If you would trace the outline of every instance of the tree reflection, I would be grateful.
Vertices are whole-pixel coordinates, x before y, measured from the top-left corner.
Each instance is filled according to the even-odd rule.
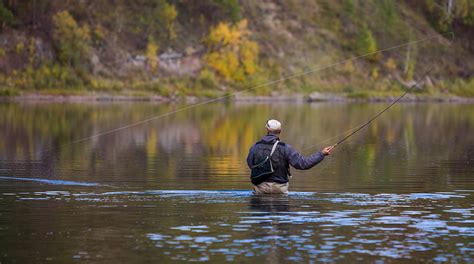
[[[137,182],[144,184],[179,184],[173,179],[179,179],[184,186],[196,184],[209,188],[217,184],[240,185],[247,184],[248,169],[244,161],[249,148],[265,133],[264,124],[269,117],[279,119],[283,124],[282,140],[309,154],[336,141],[335,135],[364,123],[387,104],[210,104],[174,114],[137,126],[75,144],[68,144],[73,141],[169,112],[183,106],[170,104],[25,104],[9,103],[0,105],[0,135],[3,139],[0,143],[0,169],[7,170],[14,176],[51,175],[53,170],[56,176],[67,179]],[[431,170],[435,175],[444,173],[463,163],[437,162],[445,160],[471,161],[474,139],[472,132],[474,124],[474,106],[449,104],[401,104],[395,106],[370,126],[354,136],[336,150],[326,171],[321,177],[331,177],[326,186],[336,188],[358,183],[383,184],[414,171]],[[307,179],[319,171],[318,166],[314,170],[296,173],[295,181],[302,187]],[[315,146],[313,145],[333,137],[332,142],[328,141]],[[439,167],[430,166],[434,161]],[[333,175],[325,175],[328,169]]]

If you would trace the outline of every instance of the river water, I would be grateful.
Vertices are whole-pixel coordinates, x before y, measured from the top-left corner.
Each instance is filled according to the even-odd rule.
[[[296,262],[447,262],[472,263],[474,254],[474,104],[399,104],[339,147],[319,165],[308,171],[293,170],[289,196],[256,196],[251,193],[245,160],[249,147],[263,135],[265,120],[277,118],[284,124],[281,139],[307,155],[337,141],[346,132],[360,125],[384,108],[387,104],[309,104],[283,103],[269,104],[217,103],[200,106],[109,134],[70,144],[75,141],[119,127],[167,113],[187,106],[172,104],[125,103],[64,104],[47,103],[1,103],[0,108],[0,257],[0,263],[130,263],[190,261],[223,262],[227,261],[279,263]]]

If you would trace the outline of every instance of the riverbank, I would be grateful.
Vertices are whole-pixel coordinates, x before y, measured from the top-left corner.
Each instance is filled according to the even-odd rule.
[[[392,93],[383,95],[366,93],[359,94],[349,93],[323,93],[315,92],[308,95],[298,93],[291,95],[282,95],[278,94],[268,95],[260,95],[240,94],[236,95],[226,94],[216,95],[211,97],[197,96],[177,96],[169,97],[150,94],[118,93],[96,92],[90,92],[92,93],[60,94],[30,93],[24,93],[20,95],[8,96],[0,96],[0,102],[47,102],[70,103],[93,102],[141,102],[164,103],[178,102],[189,103],[195,103],[218,100],[227,101],[255,103],[264,102],[308,102],[308,103],[321,102],[391,102],[397,99],[403,93]],[[407,94],[399,101],[404,102],[461,103],[474,103],[474,97],[462,97],[450,94],[438,94],[434,95],[426,94]]]

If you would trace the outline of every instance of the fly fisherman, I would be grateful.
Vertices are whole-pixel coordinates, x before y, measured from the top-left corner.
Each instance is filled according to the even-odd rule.
[[[283,194],[288,194],[288,183],[290,174],[289,165],[297,169],[304,170],[309,169],[322,161],[326,155],[330,155],[332,147],[326,147],[319,151],[307,157],[301,156],[293,147],[286,143],[280,142],[279,135],[281,132],[281,122],[272,119],[267,121],[266,125],[267,135],[250,148],[247,158],[247,163],[251,171],[251,180],[254,189],[254,193],[259,194],[270,194],[274,193]]]

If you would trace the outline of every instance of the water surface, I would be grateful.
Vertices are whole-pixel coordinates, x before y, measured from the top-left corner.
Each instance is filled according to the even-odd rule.
[[[318,166],[308,171],[292,171],[289,196],[256,196],[251,194],[245,160],[249,147],[264,134],[264,122],[271,117],[283,122],[282,139],[307,155],[337,141],[342,133],[360,125],[386,106],[382,104],[246,104],[219,103],[201,106],[114,133],[74,144],[70,142],[175,110],[184,105],[128,104],[102,103],[94,104],[5,104],[0,104],[0,196],[0,263],[57,262],[124,262],[128,263],[188,261],[293,262],[401,261],[472,262],[474,255],[473,199],[474,181],[474,104],[397,104],[368,128],[363,130],[338,148]]]

